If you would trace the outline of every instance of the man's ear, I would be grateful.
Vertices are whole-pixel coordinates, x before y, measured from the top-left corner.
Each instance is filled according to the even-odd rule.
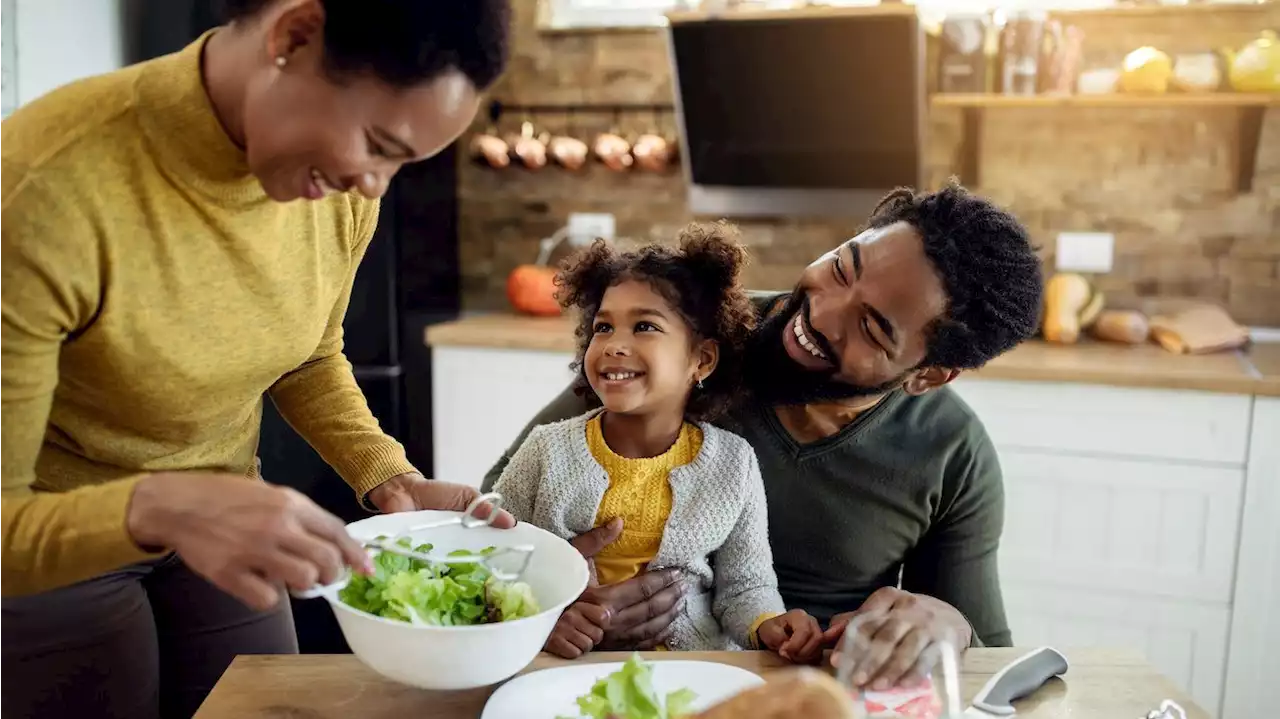
[[[695,348],[695,356],[697,360],[695,383],[700,378],[705,379],[713,373],[719,361],[719,344],[713,340],[701,340]]]
[[[903,389],[909,394],[915,396],[921,395],[950,383],[960,374],[960,370],[938,367],[924,367],[912,372],[903,383]]]

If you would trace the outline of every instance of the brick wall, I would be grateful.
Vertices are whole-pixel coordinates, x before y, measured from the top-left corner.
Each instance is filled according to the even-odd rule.
[[[1059,231],[1110,231],[1116,235],[1115,269],[1097,280],[1115,305],[1140,306],[1147,298],[1196,297],[1222,302],[1241,323],[1280,327],[1280,108],[1266,111],[1251,193],[1235,192],[1237,121],[1235,109],[1035,109],[986,110],[983,131],[980,192],[1011,208],[1032,230],[1048,260]],[[614,174],[595,164],[575,174],[558,168],[490,170],[464,161],[460,176],[460,224],[464,301],[466,309],[504,308],[503,283],[512,266],[535,259],[538,241],[563,225],[570,211],[611,212],[617,217],[619,234],[638,240],[669,240],[689,218],[679,172]],[[512,104],[670,103],[671,82],[664,38],[654,31],[541,34],[535,26],[536,0],[516,0],[515,52],[510,69],[492,95]],[[1087,64],[1111,63],[1136,46],[1153,42],[1174,52],[1242,45],[1264,27],[1280,27],[1280,4],[1259,9],[1178,15],[1093,18],[1077,22],[1086,32]],[[755,257],[748,278],[753,287],[788,288],[806,263],[857,231],[856,223],[845,219],[828,221],[756,221],[739,223]],[[933,187],[958,170],[960,110],[939,109],[930,116],[928,171]],[[615,117],[584,114],[535,116],[538,127],[589,138],[601,131],[648,132],[656,120],[647,112]],[[513,130],[522,118],[510,117],[502,129]]]

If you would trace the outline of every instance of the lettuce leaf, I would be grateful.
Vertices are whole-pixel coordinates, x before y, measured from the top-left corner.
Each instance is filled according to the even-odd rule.
[[[382,617],[419,625],[460,626],[515,620],[537,614],[540,610],[529,586],[522,582],[509,583],[495,579],[484,565],[479,563],[449,564],[422,561],[389,552],[380,552],[374,558],[375,573],[371,576],[354,575],[339,593],[339,600],[359,610]],[[397,543],[424,554],[433,550],[432,544],[412,545],[406,538]],[[449,554],[455,556],[469,554],[464,549]],[[491,546],[480,553],[487,554],[495,550]]]
[[[658,696],[652,682],[652,666],[642,660],[638,654],[634,654],[619,670],[597,681],[588,693],[577,699],[580,715],[576,717],[563,717],[559,719],[677,719],[692,714],[691,708],[697,694],[687,688],[669,693],[664,700]]]

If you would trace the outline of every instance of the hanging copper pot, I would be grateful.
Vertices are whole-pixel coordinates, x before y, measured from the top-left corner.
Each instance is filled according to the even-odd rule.
[[[513,144],[513,152],[526,168],[533,170],[539,170],[547,165],[547,149],[545,136],[539,136],[535,134],[534,125],[530,120],[522,123],[520,135]]]

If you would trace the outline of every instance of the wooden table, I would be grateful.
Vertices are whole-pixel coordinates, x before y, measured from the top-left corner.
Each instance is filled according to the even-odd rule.
[[[449,693],[426,692],[391,682],[372,672],[351,655],[305,655],[301,656],[241,656],[231,665],[198,713],[195,719],[472,719],[478,717],[493,688]],[[1072,665],[1064,681],[1054,680],[1033,697],[1017,706],[1019,719],[1140,719],[1165,699],[1177,700],[1188,712],[1188,719],[1210,719],[1208,715],[1135,653],[1115,650],[1064,650]],[[766,677],[790,666],[769,652],[716,652],[712,653],[646,653],[649,660],[692,659],[720,662],[745,668]],[[966,700],[976,693],[995,671],[1026,650],[1004,649],[974,649],[964,657],[962,681]],[[542,655],[526,671],[560,666],[566,662]],[[579,661],[623,661],[627,654],[594,653]]]

